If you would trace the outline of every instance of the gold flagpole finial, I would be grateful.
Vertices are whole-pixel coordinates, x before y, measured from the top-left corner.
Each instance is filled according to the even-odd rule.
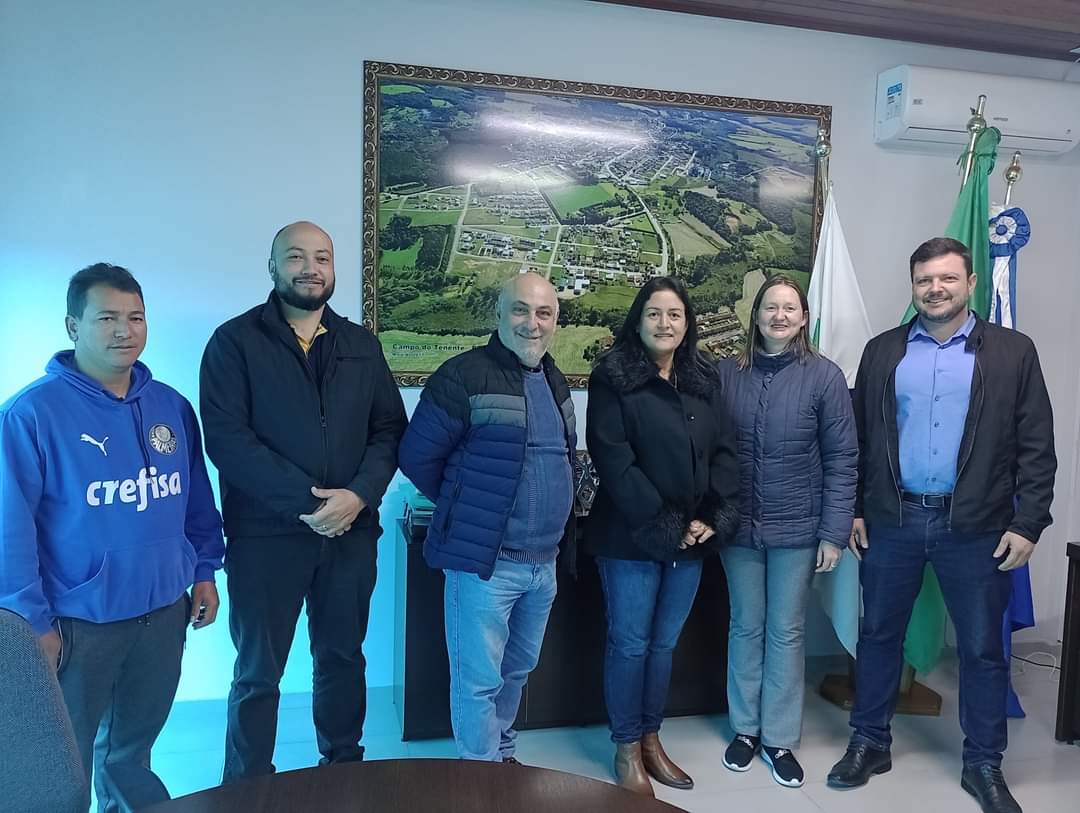
[[[977,108],[971,108],[972,115],[965,128],[969,134],[966,153],[964,159],[961,189],[965,185],[970,175],[974,162],[976,142],[981,132],[986,129],[987,123],[984,116],[987,98],[983,93],[978,99]]]
[[[1006,190],[1004,200],[1004,208],[1009,207],[1013,186],[1022,178],[1023,172],[1020,162],[1021,154],[1020,150],[1013,153],[1011,162],[1003,173],[1006,184]]]
[[[819,127],[814,151],[818,164],[818,172],[820,180],[822,192],[822,200],[824,201],[829,193],[829,165],[832,148],[828,132],[825,127]]]

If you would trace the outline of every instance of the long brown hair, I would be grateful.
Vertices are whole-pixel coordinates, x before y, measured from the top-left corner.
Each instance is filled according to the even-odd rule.
[[[806,358],[819,355],[810,340],[810,318],[808,300],[802,289],[794,279],[784,274],[776,274],[768,279],[757,292],[752,305],[744,346],[738,357],[738,368],[744,370],[752,367],[754,354],[764,341],[757,324],[757,314],[766,291],[779,285],[784,285],[794,290],[798,295],[801,307],[806,317],[806,322],[788,345],[800,362]]]

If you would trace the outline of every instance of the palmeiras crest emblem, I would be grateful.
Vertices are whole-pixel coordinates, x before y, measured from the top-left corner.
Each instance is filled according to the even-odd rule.
[[[149,443],[154,450],[162,454],[171,455],[175,453],[177,446],[177,438],[175,432],[168,426],[164,424],[156,424],[149,430]]]

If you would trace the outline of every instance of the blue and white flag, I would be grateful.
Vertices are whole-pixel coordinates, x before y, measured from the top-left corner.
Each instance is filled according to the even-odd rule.
[[[1030,225],[1025,213],[1020,208],[1010,208],[999,213],[990,219],[990,255],[992,262],[990,322],[1009,328],[1015,328],[1016,312],[1015,308],[1016,294],[1016,256],[1020,248],[1027,244],[1030,237]]]
[[[989,228],[990,252],[992,263],[990,322],[1012,329],[1016,328],[1016,291],[1017,253],[1030,239],[1030,225],[1026,214],[1020,208],[1009,208],[991,217]],[[1011,571],[1011,591],[1010,602],[1003,619],[1002,633],[1006,660],[1011,663],[1011,637],[1014,632],[1034,626],[1035,622],[1029,567],[1026,565]],[[1007,699],[1007,717],[1026,717],[1010,681]]]

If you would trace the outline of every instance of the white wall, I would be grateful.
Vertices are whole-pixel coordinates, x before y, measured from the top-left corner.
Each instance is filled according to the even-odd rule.
[[[565,0],[526,3],[507,0],[404,0],[368,2],[99,3],[0,0],[0,254],[7,347],[0,359],[0,395],[5,396],[36,375],[54,350],[64,346],[62,305],[67,276],[92,261],[107,260],[131,267],[145,286],[151,337],[144,359],[159,377],[197,399],[197,361],[215,325],[266,297],[265,256],[277,227],[300,217],[316,220],[336,238],[338,286],[333,306],[355,319],[360,317],[362,60],[373,59],[646,87],[822,103],[834,106],[832,180],[874,328],[895,324],[909,297],[906,258],[917,243],[944,230],[956,193],[955,154],[888,153],[871,143],[875,73],[904,62],[1059,79],[1063,64]],[[1033,222],[1033,240],[1021,255],[1019,320],[1039,345],[1055,405],[1061,470],[1055,512],[1060,522],[1046,534],[1033,568],[1040,636],[1060,635],[1063,547],[1067,525],[1078,536],[1080,515],[1068,512],[1075,493],[1078,382],[1074,357],[1080,338],[1075,306],[1080,300],[1080,158],[1079,154],[1055,162],[1028,160],[1016,197]],[[223,621],[192,636],[181,697],[221,696],[229,683],[231,647]],[[372,686],[392,682],[392,549],[384,539],[368,651]],[[294,656],[283,689],[300,692],[310,686],[309,660]],[[827,630],[819,628],[815,647],[830,648]]]

